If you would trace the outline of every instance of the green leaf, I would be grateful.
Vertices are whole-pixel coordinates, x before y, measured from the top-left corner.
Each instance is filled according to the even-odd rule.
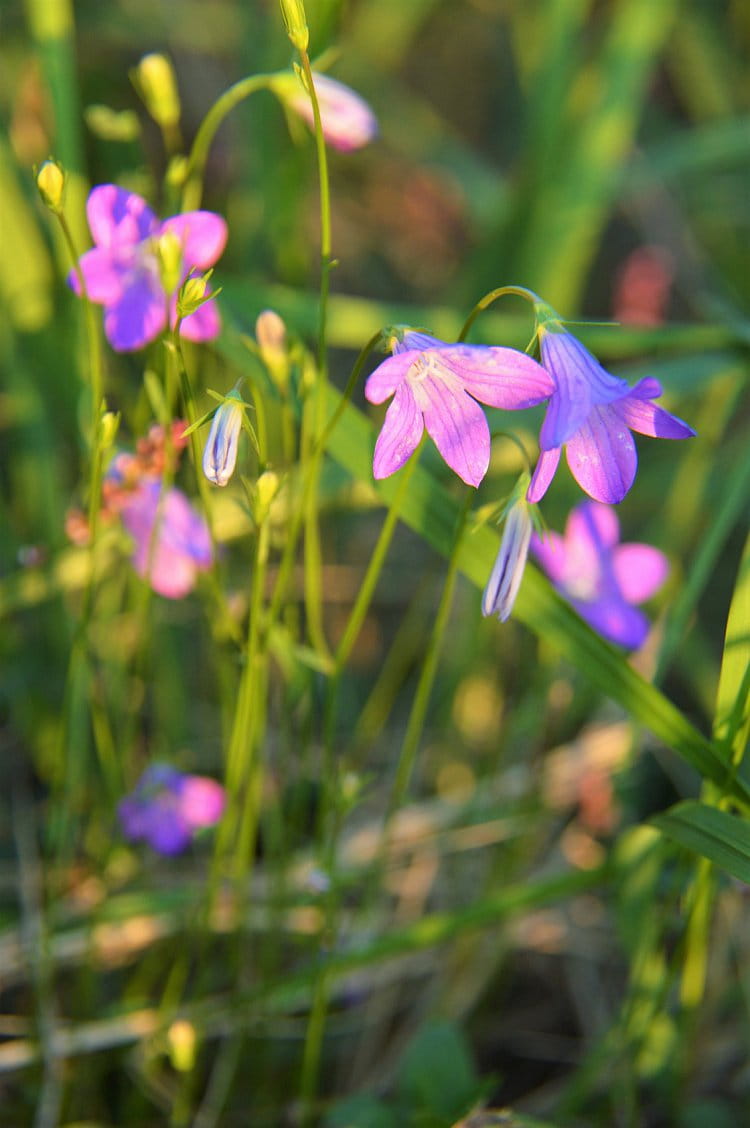
[[[457,1118],[466,1113],[481,1096],[485,1087],[478,1077],[466,1039],[458,1027],[448,1022],[435,1022],[422,1029],[406,1048],[398,1070],[397,1084],[400,1100],[408,1111],[409,1121],[422,1123],[427,1116],[429,1124],[453,1124]]]
[[[750,740],[750,537],[748,537],[740,566],[728,617],[718,692],[714,731],[715,739],[726,749],[727,757],[739,764]]]
[[[750,883],[750,821],[699,801],[689,800],[678,804],[650,820],[659,830],[679,844],[709,860],[732,876],[744,882]]]

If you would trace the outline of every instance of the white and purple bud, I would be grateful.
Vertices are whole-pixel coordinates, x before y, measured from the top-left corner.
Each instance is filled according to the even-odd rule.
[[[524,473],[518,481],[507,509],[502,540],[498,554],[482,598],[482,612],[484,616],[497,615],[502,623],[510,617],[524,573],[533,527],[531,514],[532,506],[524,499],[531,476]]]
[[[226,486],[234,471],[237,457],[239,438],[243,423],[244,401],[237,391],[233,390],[219,407],[214,415],[203,455],[203,471],[208,480],[221,487]]]

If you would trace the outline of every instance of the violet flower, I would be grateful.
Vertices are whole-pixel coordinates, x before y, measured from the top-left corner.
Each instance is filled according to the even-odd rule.
[[[593,498],[603,503],[614,504],[622,500],[634,481],[637,465],[637,454],[631,431],[662,438],[681,439],[693,436],[695,432],[689,425],[651,402],[663,393],[657,379],[645,378],[633,387],[608,373],[573,335],[564,329],[558,315],[541,301],[536,306],[542,362],[554,380],[556,389],[550,400],[540,435],[541,452],[528,493],[528,501],[538,502],[547,491],[558,465],[563,445],[571,472],[581,488]]]
[[[95,246],[83,254],[79,262],[89,300],[104,306],[105,333],[112,347],[119,352],[139,349],[157,337],[168,325],[176,325],[176,291],[192,269],[205,270],[215,263],[223,251],[227,237],[227,226],[222,216],[206,211],[193,211],[160,221],[142,198],[113,184],[105,184],[92,189],[87,202],[87,217]],[[221,329],[215,301],[208,301],[181,322],[180,331],[187,340],[202,341],[215,338]],[[82,293],[77,273],[72,271],[67,281],[76,294]],[[177,254],[166,255],[163,249],[171,240]],[[167,256],[177,259],[165,266]]]
[[[378,135],[378,123],[373,111],[365,100],[346,85],[324,74],[315,73],[313,79],[320,112],[322,130],[326,142],[339,151],[348,152],[364,147]],[[280,85],[285,75],[277,83],[278,91],[293,111],[303,118],[310,128],[314,128],[314,116],[310,96],[298,80]]]
[[[160,479],[144,478],[134,488],[123,493],[119,506],[122,522],[136,543],[131,562],[138,574],[148,581],[155,592],[168,598],[177,599],[185,597],[195,586],[199,571],[212,567],[213,553],[209,531],[204,521],[179,489],[171,488],[163,492]]]
[[[490,455],[490,431],[479,402],[509,411],[536,405],[553,394],[553,380],[543,367],[527,355],[510,348],[445,343],[424,333],[409,330],[393,343],[393,355],[382,362],[368,377],[365,387],[366,399],[378,405],[393,396],[375,446],[373,470],[376,479],[387,477],[402,467],[416,448],[426,427],[445,462],[469,485],[478,486],[487,471]]]
[[[579,505],[569,514],[564,536],[549,532],[542,539],[534,533],[530,550],[558,590],[592,628],[606,639],[629,649],[636,649],[645,641],[650,621],[634,605],[649,599],[662,584],[670,568],[664,553],[649,545],[638,543],[619,544],[619,522],[613,507],[587,500]]]
[[[222,816],[226,801],[224,788],[214,780],[203,776],[184,774],[169,765],[155,764],[145,770],[132,793],[119,802],[117,812],[123,833],[129,841],[143,840],[157,852],[166,855],[175,855],[187,849],[198,829],[215,825]]]
[[[233,390],[218,408],[213,417],[209,434],[204,450],[202,464],[204,474],[208,480],[221,487],[226,486],[235,469],[240,435],[243,421],[243,398]]]

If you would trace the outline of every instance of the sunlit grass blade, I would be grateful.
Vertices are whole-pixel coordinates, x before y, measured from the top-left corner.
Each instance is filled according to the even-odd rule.
[[[750,821],[699,801],[687,800],[652,818],[652,823],[663,833],[680,845],[704,857],[740,881],[750,883]]]

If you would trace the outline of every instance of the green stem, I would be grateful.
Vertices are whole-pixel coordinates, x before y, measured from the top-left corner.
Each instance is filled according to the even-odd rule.
[[[194,210],[200,207],[203,188],[203,176],[210,148],[216,133],[225,118],[233,108],[256,91],[271,88],[271,75],[255,75],[240,80],[223,93],[209,111],[199,127],[188,157],[184,175],[185,179],[182,198],[182,212]]]
[[[513,295],[521,297],[534,305],[540,302],[539,297],[532,291],[524,287],[510,285],[500,287],[489,292],[476,304],[465,322],[457,339],[459,342],[464,340],[477,317],[502,296]]]

